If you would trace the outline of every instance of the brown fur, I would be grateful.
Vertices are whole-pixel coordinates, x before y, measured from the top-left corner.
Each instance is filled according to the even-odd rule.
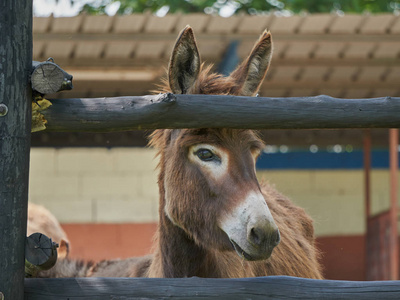
[[[149,267],[151,259],[150,255],[142,257],[134,257],[125,259],[105,260],[97,262],[66,258],[67,259],[58,260],[55,266],[49,270],[39,272],[38,277],[41,278],[58,278],[81,277],[144,277]]]
[[[269,259],[262,261],[246,261],[234,252],[223,233],[216,225],[218,220],[220,210],[229,210],[229,205],[223,195],[219,194],[215,197],[209,196],[217,193],[210,184],[188,161],[188,146],[203,143],[218,145],[240,157],[247,147],[260,147],[261,143],[254,132],[250,130],[218,129],[186,129],[182,130],[156,130],[151,136],[150,145],[156,147],[160,156],[159,171],[160,206],[159,211],[160,218],[155,244],[154,256],[147,276],[152,277],[246,277],[272,275],[286,275],[322,279],[318,258],[319,254],[315,246],[314,232],[311,218],[304,211],[278,192],[270,185],[265,183],[260,186],[253,172],[248,171],[244,184],[239,187],[235,185],[228,187],[238,194],[247,192],[246,185],[258,185],[281,233],[282,241],[275,249]],[[214,94],[255,95],[269,66],[272,43],[271,35],[265,31],[254,47],[248,59],[227,78],[210,72],[210,67],[202,67],[193,85],[180,89],[193,94]],[[230,170],[239,176],[247,166],[246,163],[235,162],[236,169]],[[162,92],[176,92],[171,84],[162,87]],[[181,70],[169,70],[169,76],[179,76]],[[181,44],[185,43],[180,38],[176,43],[182,56]],[[181,36],[193,34],[191,29],[187,27]],[[167,217],[166,210],[167,204],[169,213]],[[169,67],[174,68],[176,62]],[[167,200],[167,192],[171,199]],[[173,53],[171,61],[175,59]],[[189,42],[195,39],[190,37]],[[170,78],[169,83],[175,80]]]
[[[306,214],[304,210],[296,206],[287,198],[278,192],[270,185],[264,182],[261,186],[262,192],[281,233],[281,242],[275,249],[270,259],[262,262],[246,262],[233,251],[219,251],[215,249],[207,249],[207,244],[213,245],[219,242],[213,240],[213,235],[209,234],[204,237],[198,237],[199,233],[195,232],[197,228],[203,229],[209,224],[214,224],[216,217],[211,214],[223,203],[211,204],[208,208],[205,200],[198,199],[205,187],[200,184],[194,196],[187,197],[194,202],[181,205],[189,205],[181,209],[188,211],[188,221],[194,227],[184,230],[174,225],[164,213],[165,201],[165,166],[169,160],[176,169],[176,185],[178,189],[186,189],[191,181],[187,173],[180,174],[181,166],[173,159],[165,154],[166,142],[169,138],[166,130],[155,131],[150,142],[160,150],[160,173],[159,177],[160,193],[160,222],[156,238],[155,258],[150,268],[148,276],[153,277],[188,277],[192,276],[207,277],[246,277],[272,275],[285,275],[321,279],[322,277],[318,260],[319,255],[315,245],[314,231],[311,218]],[[220,130],[214,129],[213,131],[226,135],[229,131],[234,136],[238,134],[238,130]],[[201,215],[201,219],[197,219],[193,216],[200,210],[208,211],[207,215]],[[250,138],[254,138],[250,131],[243,131],[242,135],[250,132]],[[205,206],[197,207],[196,203],[201,203]],[[189,190],[194,191],[196,188],[190,187]]]

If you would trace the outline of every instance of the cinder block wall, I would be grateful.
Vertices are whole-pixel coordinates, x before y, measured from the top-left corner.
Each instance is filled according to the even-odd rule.
[[[44,205],[54,213],[61,223],[152,223],[158,220],[158,194],[155,150],[146,148],[114,148],[110,149],[98,148],[32,148],[31,153],[30,186],[29,197],[32,202]],[[315,220],[316,233],[318,236],[360,234],[365,233],[363,174],[363,170],[272,170],[274,171],[262,170],[258,172],[259,178],[268,180],[276,185],[279,190],[308,211]],[[372,175],[372,209],[374,213],[382,211],[389,207],[389,174],[387,170],[373,170]]]
[[[30,201],[43,205],[53,212],[61,223],[143,223],[156,221],[158,214],[158,194],[155,153],[154,149],[140,148],[114,148],[110,149],[98,148],[64,148],[60,149],[48,148],[32,148],[31,155],[29,197]]]

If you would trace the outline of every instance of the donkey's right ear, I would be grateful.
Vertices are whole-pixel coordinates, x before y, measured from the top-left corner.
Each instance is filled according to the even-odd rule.
[[[194,35],[192,28],[188,26],[186,26],[179,35],[172,53],[169,65],[168,76],[169,84],[172,92],[176,94],[186,94],[189,89],[193,86],[198,76],[200,69],[200,58]]]

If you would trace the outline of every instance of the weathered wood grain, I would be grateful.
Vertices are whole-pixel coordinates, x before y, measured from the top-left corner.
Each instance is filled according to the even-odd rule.
[[[162,95],[106,98],[85,98],[52,100],[53,105],[42,113],[48,122],[46,131],[74,131],[99,132],[118,131],[139,129],[174,128],[201,128],[206,127],[223,128],[280,129],[342,128],[383,128],[400,127],[400,98],[340,99],[323,95],[314,97],[273,98],[197,95],[183,95],[161,94]]]
[[[36,277],[38,272],[42,270],[47,270],[53,267],[57,260],[57,249],[58,245],[45,235],[37,232],[32,234],[28,237],[26,237],[25,250],[25,273],[26,277]]]
[[[73,86],[72,83],[72,75],[69,74],[56,64],[50,59],[50,60],[43,62],[32,61],[31,85],[33,90],[38,92],[42,94],[46,94],[53,93],[64,90],[71,90]]]
[[[31,69],[32,59],[32,1],[18,0],[1,0],[0,5],[0,103],[8,108],[7,114],[0,117],[0,292],[4,295],[4,299],[23,300],[24,258],[24,251],[27,223],[27,209],[30,141],[31,107],[31,91],[28,85],[28,80]]]
[[[102,300],[106,299],[119,300],[148,299],[224,299],[228,300],[251,299],[313,299],[317,300],[326,299],[347,299],[351,300],[362,299],[400,299],[400,281],[358,282],[322,280],[305,279],[281,276],[237,279],[185,278],[175,279],[116,278],[81,278],[47,279],[25,279],[25,300],[81,299]]]

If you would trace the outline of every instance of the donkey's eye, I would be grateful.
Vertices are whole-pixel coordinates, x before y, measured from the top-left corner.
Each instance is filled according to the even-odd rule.
[[[203,161],[211,161],[219,158],[211,151],[207,149],[202,149],[204,148],[197,150],[195,153],[196,156]]]

